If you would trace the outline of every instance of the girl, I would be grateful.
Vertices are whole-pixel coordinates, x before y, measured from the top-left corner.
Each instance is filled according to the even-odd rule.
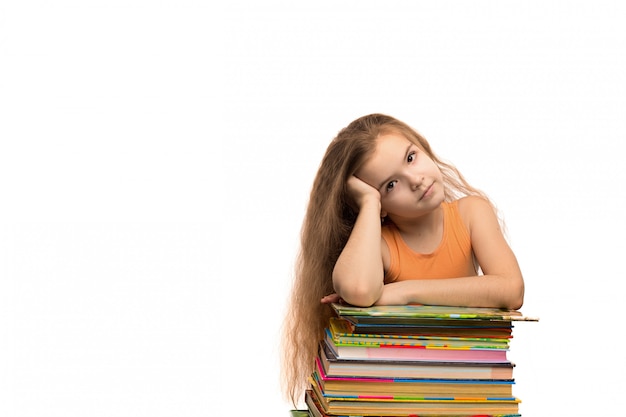
[[[470,186],[455,167],[440,160],[432,151],[428,142],[408,125],[387,115],[373,114],[358,119],[339,132],[328,148],[315,178],[301,235],[301,247],[297,261],[290,308],[285,323],[283,378],[287,394],[295,404],[306,386],[331,310],[326,304],[340,300],[359,306],[418,303],[423,304],[519,309],[523,303],[524,283],[518,263],[503,234],[493,205],[484,193]]]

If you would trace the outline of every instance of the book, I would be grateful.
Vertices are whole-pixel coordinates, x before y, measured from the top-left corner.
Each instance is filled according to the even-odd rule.
[[[513,326],[510,322],[499,321],[473,320],[466,320],[464,323],[458,320],[432,319],[412,319],[408,323],[402,319],[391,321],[389,319],[387,323],[374,323],[360,322],[349,315],[341,318],[350,323],[354,333],[369,334],[410,335],[451,336],[455,336],[461,333],[468,336],[483,338],[511,338]]]
[[[424,305],[419,304],[361,307],[357,307],[349,305],[337,303],[332,303],[331,306],[338,316],[345,317],[351,317],[358,322],[367,322],[371,323],[384,322],[390,318],[394,324],[404,321],[409,324],[411,320],[419,321],[419,319],[434,319],[461,320],[465,322],[469,320],[481,321],[486,322],[491,321],[495,322],[528,321],[538,321],[538,318],[524,316],[520,311],[493,308],[473,307],[459,307]]]
[[[312,417],[330,417],[322,409],[321,405],[314,399],[312,395],[311,390],[307,390],[305,393],[305,402]],[[356,416],[359,417],[365,417],[363,416]]]
[[[406,361],[380,360],[339,360],[330,348],[325,344],[320,344],[318,359],[326,375],[334,377],[361,377],[378,378],[382,377],[393,378],[437,378],[462,379],[509,380],[513,379],[513,369],[515,365],[511,362],[482,363],[468,362]]]
[[[306,410],[290,410],[290,416],[293,417],[309,417],[311,416],[309,412]]]
[[[354,327],[349,321],[342,318],[334,317],[330,319],[329,329],[334,343],[338,345],[351,345],[374,346],[387,345],[445,347],[454,348],[476,348],[507,349],[509,346],[509,337],[476,337],[476,335],[468,334],[464,329],[454,328],[455,332],[448,335],[435,335],[436,331],[432,329],[428,332],[423,333],[397,334],[382,333],[378,334],[372,333],[354,333]]]
[[[310,417],[373,417],[380,416],[391,417],[434,416],[445,417],[519,417],[519,399],[513,395],[513,370],[515,366],[507,358],[514,322],[539,320],[516,311],[500,309],[419,305],[359,307],[336,303],[331,304],[334,314],[325,330],[325,336],[320,344],[314,370],[309,377],[305,400]]]
[[[326,343],[338,359],[348,360],[361,359],[397,360],[451,362],[509,362],[507,358],[507,349],[456,348],[433,346],[425,346],[413,345],[409,346],[380,344],[374,345],[369,345],[347,344],[342,343],[338,344],[334,342],[330,331],[326,328]]]
[[[316,369],[313,373],[313,379],[323,393],[327,397],[366,396],[415,397],[462,397],[466,399],[480,399],[485,397],[496,398],[512,398],[512,390],[513,380],[474,380],[434,378],[428,379],[386,378],[333,377],[326,375],[320,362],[318,359]]]
[[[310,413],[310,417],[334,417],[330,415],[325,413],[321,405],[314,397],[311,390],[307,390],[305,394],[305,401]],[[521,414],[494,414],[490,415],[484,414],[480,414],[478,415],[474,415],[474,417],[521,417]],[[361,413],[356,413],[354,414],[350,414],[350,417],[382,417],[382,414],[377,416],[369,414],[365,415]],[[447,417],[456,417],[453,415],[449,415],[448,413]],[[415,417],[415,415],[408,415],[412,417]],[[340,417],[346,417],[345,415]]]
[[[418,415],[423,416],[461,416],[510,415],[519,415],[519,406],[520,400],[516,398],[491,399],[487,398],[477,399],[452,398],[448,397],[402,398],[391,398],[382,396],[360,397],[342,397],[328,398],[312,383],[312,388],[306,391],[305,401],[318,409],[318,416],[334,415],[339,416],[389,416],[406,417]],[[314,409],[309,405],[311,412]]]

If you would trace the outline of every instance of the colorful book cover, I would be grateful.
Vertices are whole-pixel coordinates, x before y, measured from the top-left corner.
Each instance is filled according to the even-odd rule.
[[[468,399],[480,399],[485,397],[496,398],[512,397],[513,380],[470,380],[431,378],[427,379],[391,378],[334,377],[326,375],[318,358],[316,370],[312,374],[313,378],[327,397],[340,396],[384,396],[388,398],[402,397],[406,398],[415,397],[462,397]]]
[[[308,411],[306,410],[290,410],[290,416],[293,417],[310,417],[310,415]]]
[[[434,378],[457,379],[506,380],[512,380],[514,364],[510,362],[504,363],[449,362],[417,361],[401,361],[368,359],[358,360],[339,360],[324,342],[320,347],[318,358],[322,365],[326,374],[331,376],[340,377],[401,378]]]
[[[333,303],[332,307],[339,316],[368,317],[403,318],[423,318],[442,319],[463,320],[472,319],[498,321],[538,321],[538,318],[530,317],[524,315],[520,312],[515,310],[508,310],[492,308],[464,307],[436,306],[432,305],[399,305],[385,306],[357,307],[345,304]]]
[[[310,389],[305,392],[305,401],[312,417],[382,417],[382,414],[375,414],[369,413],[365,414],[362,412],[354,412],[349,414],[341,413],[327,414],[326,409],[318,400],[314,391]],[[487,417],[521,417],[521,414],[516,413],[498,414],[475,413],[467,414],[468,413],[460,414],[458,412],[455,414],[446,414],[446,416]],[[416,414],[395,412],[394,416],[398,416],[413,417],[417,415]],[[434,416],[443,414],[431,414]],[[385,416],[390,416],[390,414],[385,414]]]
[[[428,334],[383,334],[353,333],[354,327],[349,321],[336,317],[330,318],[330,324],[329,328],[335,343],[339,345],[362,345],[366,346],[393,345],[409,346],[413,345],[420,346],[468,348],[508,349],[509,345],[509,338],[487,338],[471,337],[465,333],[461,329],[457,329],[456,336],[431,335],[437,332],[431,329]]]
[[[331,332],[327,329],[326,343],[338,359],[346,360],[361,359],[396,360],[414,361],[418,360],[425,361],[448,362],[509,362],[507,358],[508,349],[457,348],[453,348],[433,346],[413,346],[381,345],[373,346],[359,345],[337,344],[333,342]]]
[[[375,415],[379,414],[392,416],[423,413],[431,415],[459,415],[512,414],[518,413],[518,406],[521,401],[515,397],[493,398],[471,398],[435,396],[431,397],[368,395],[332,396],[324,393],[315,380],[309,377],[310,389],[325,413],[335,415],[352,415],[353,413]]]
[[[409,318],[401,318],[342,316],[341,319],[350,323],[353,329],[353,332],[365,334],[424,334],[439,335],[443,336],[448,335],[456,335],[460,332],[475,337],[498,338],[512,338],[513,325],[511,321],[495,321],[489,320],[467,319],[461,320],[457,319]]]

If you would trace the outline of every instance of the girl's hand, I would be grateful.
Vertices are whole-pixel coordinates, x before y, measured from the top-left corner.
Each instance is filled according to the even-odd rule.
[[[380,204],[381,197],[379,191],[370,185],[366,183],[357,177],[353,175],[348,179],[347,184],[348,191],[360,210],[367,201],[373,200]]]
[[[324,304],[339,303],[343,301],[339,295],[335,293],[323,297],[320,302]]]

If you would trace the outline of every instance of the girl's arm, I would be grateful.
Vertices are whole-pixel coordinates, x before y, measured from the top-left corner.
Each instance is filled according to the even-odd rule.
[[[336,294],[348,303],[358,306],[369,306],[374,304],[381,296],[383,289],[384,272],[381,254],[381,213],[380,192],[354,176],[348,180],[348,188],[359,209],[358,215],[352,232],[334,267],[332,279]]]
[[[377,301],[378,305],[416,303],[423,304],[503,308],[518,309],[523,305],[524,289],[524,281],[516,257],[504,238],[497,218],[488,202],[478,197],[466,197],[459,201],[460,212],[469,229],[473,251],[484,275],[468,277],[431,280],[408,280],[385,285],[382,295]]]

